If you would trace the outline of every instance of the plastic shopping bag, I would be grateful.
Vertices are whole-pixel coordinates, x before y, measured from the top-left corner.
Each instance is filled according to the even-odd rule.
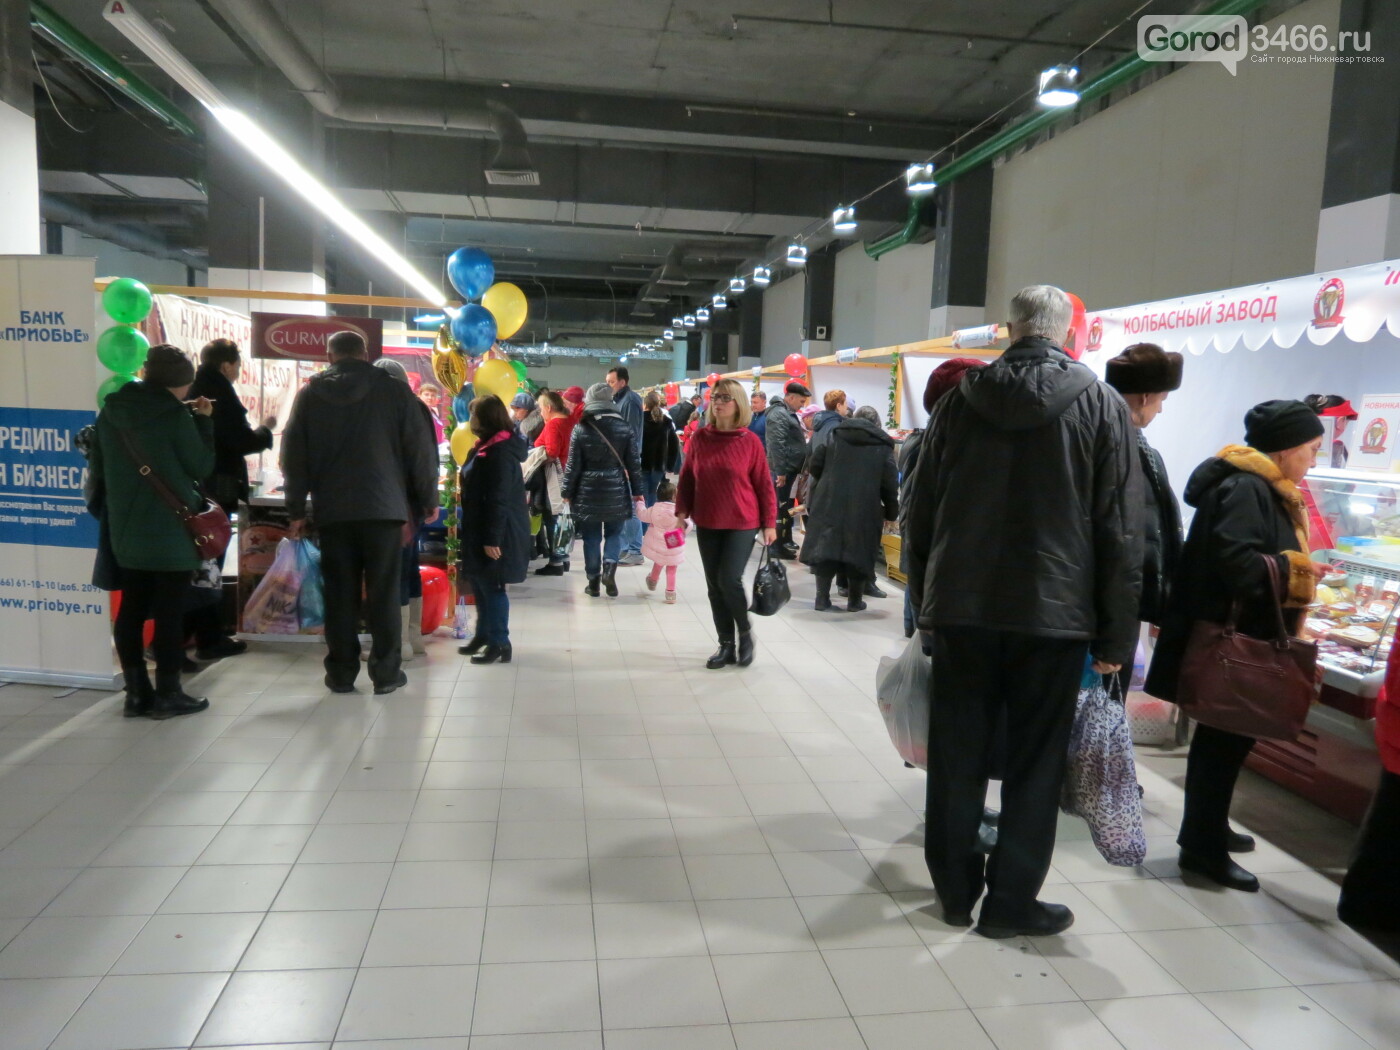
[[[923,653],[920,636],[916,634],[908,643],[903,654],[897,659],[886,657],[880,660],[877,676],[877,701],[892,743],[904,761],[921,769],[927,769],[927,749],[930,707],[931,658]]]
[[[773,557],[771,547],[765,545],[759,567],[755,573],[753,584],[753,596],[749,611],[759,615],[768,616],[776,614],[790,599],[791,595],[785,568],[781,561]]]
[[[301,578],[298,600],[298,618],[301,631],[323,631],[325,620],[325,606],[320,551],[310,540],[296,540],[297,563]]]
[[[1063,812],[1081,817],[1088,823],[1095,846],[1107,862],[1116,866],[1137,866],[1144,861],[1147,850],[1131,735],[1122,698],[1112,697],[1101,681],[1079,692],[1069,746],[1069,761],[1060,803]]]
[[[554,558],[567,560],[575,537],[575,526],[571,514],[565,513],[556,518],[554,549]]]
[[[279,542],[272,566],[257,586],[244,609],[242,629],[245,633],[262,634],[299,634],[298,596],[302,578],[296,548],[291,540],[284,538]]]

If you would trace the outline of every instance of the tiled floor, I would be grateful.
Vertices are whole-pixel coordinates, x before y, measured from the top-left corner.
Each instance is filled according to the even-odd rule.
[[[898,591],[861,617],[812,613],[810,577],[794,571],[795,601],[775,619],[758,621],[759,659],[750,670],[703,671],[711,645],[699,567],[685,566],[677,607],[643,591],[641,571],[623,570],[620,600],[585,600],[577,574],[514,588],[515,664],[472,668],[443,636],[411,671],[412,686],[387,698],[324,693],[316,645],[265,648],[207,670],[194,684],[214,700],[210,713],[164,724],[120,719],[117,699],[14,684],[0,691],[0,1050],[149,1050],[280,1045],[285,1050],[694,1050],[988,1048],[1335,1050],[1400,1046],[1400,966],[1333,921],[1335,883],[1266,840],[1247,861],[1266,886],[1258,896],[1218,892],[1180,879],[1171,845],[1180,798],[1170,757],[1144,762],[1151,855],[1144,870],[1111,869],[1096,856],[1083,826],[1066,820],[1046,896],[1072,905],[1079,919],[1067,937],[991,943],[938,922],[919,849],[923,778],[896,759],[872,699],[877,658],[902,646]],[[1342,834],[1297,799],[1273,799],[1285,828],[1318,827],[1335,855]]]

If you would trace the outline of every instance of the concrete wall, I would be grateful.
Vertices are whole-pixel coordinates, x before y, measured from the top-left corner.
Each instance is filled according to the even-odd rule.
[[[832,343],[835,348],[861,347],[872,348],[926,339],[929,332],[934,245],[908,245],[889,253],[878,261],[868,257],[862,244],[854,244],[838,253],[836,261]]]
[[[784,280],[769,286],[763,293],[762,349],[761,362],[765,366],[782,362],[787,355],[801,351],[806,283],[806,273],[799,272]]]
[[[63,255],[95,258],[97,277],[131,277],[148,284],[183,286],[187,283],[186,267],[176,262],[156,259],[86,235],[70,227],[63,227]],[[204,278],[204,271],[196,271],[196,278],[202,285]]]
[[[1285,65],[1244,62],[1234,78],[1219,64],[1190,64],[1003,165],[996,174],[989,250],[988,311],[996,315],[1017,289],[1031,283],[1054,283],[1080,295],[1092,310],[1312,273],[1326,159],[1333,66],[1322,64]],[[1277,24],[1338,26],[1339,0],[1308,0],[1281,15]]]

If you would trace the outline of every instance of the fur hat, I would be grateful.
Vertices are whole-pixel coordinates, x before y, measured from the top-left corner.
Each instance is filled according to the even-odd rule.
[[[1106,382],[1122,395],[1137,394],[1165,393],[1177,390],[1181,385],[1184,360],[1182,354],[1164,351],[1160,346],[1148,343],[1138,343],[1129,347],[1106,364]]]
[[[142,371],[142,377],[145,383],[170,389],[191,385],[195,376],[195,367],[188,357],[178,348],[168,343],[162,343],[149,347]]]
[[[1266,453],[1280,452],[1300,446],[1323,435],[1324,427],[1314,410],[1303,402],[1295,400],[1272,400],[1256,405],[1247,412],[1245,418],[1245,443],[1259,452]]]

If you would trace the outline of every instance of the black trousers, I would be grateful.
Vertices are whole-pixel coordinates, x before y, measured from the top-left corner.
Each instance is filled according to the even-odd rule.
[[[114,643],[122,668],[144,667],[143,627],[148,618],[155,621],[153,644],[158,676],[179,675],[183,660],[185,596],[190,586],[191,572],[187,570],[174,572],[120,569],[121,604],[113,629]]]
[[[1256,742],[1253,738],[1198,724],[1188,754],[1183,818],[1177,841],[1181,848],[1214,861],[1228,858],[1227,842],[1229,810],[1236,781],[1243,763]]]
[[[748,598],[743,577],[754,544],[755,529],[728,530],[696,527],[696,536],[706,580],[708,596],[719,641],[734,641],[737,633],[749,632]]]
[[[1400,934],[1400,897],[1396,894],[1400,883],[1400,774],[1383,771],[1377,791],[1362,826],[1352,862],[1343,881],[1338,914],[1344,922],[1365,929],[1374,929]]]
[[[792,518],[792,509],[794,502],[792,495],[792,489],[796,480],[796,472],[786,475],[783,484],[779,485],[774,477],[778,519],[777,524],[781,541],[791,541],[793,523]]]
[[[374,685],[397,683],[401,667],[400,585],[402,558],[402,523],[393,521],[363,521],[325,524],[319,528],[325,603],[325,634],[328,650],[324,665],[330,678],[339,685],[353,685],[361,663],[358,630],[362,616],[373,640],[367,669]]]
[[[1067,761],[1067,746],[1088,643],[972,628],[951,627],[934,631],[929,735],[925,854],[935,888],[946,910],[969,911],[986,886],[989,901],[1011,914],[1035,901],[1049,868],[1055,843],[1058,803]],[[984,871],[977,840],[987,787],[1004,725],[1005,751],[998,840]]]

